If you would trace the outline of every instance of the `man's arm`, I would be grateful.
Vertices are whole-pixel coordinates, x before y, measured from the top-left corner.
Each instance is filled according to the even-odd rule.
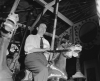
[[[45,52],[50,49],[46,48],[42,49],[38,48],[32,48],[30,51],[30,53],[35,52]]]

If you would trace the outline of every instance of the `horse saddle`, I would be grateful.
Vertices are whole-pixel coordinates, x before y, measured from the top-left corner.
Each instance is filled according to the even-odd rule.
[[[66,74],[62,71],[52,64],[52,65],[48,67],[49,73],[48,79],[56,77],[58,78],[62,78],[67,79],[68,78]]]

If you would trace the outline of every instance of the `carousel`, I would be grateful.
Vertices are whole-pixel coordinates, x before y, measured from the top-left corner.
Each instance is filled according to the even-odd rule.
[[[19,63],[18,59],[20,58],[20,54],[22,49],[27,32],[28,28],[29,29],[31,33],[32,31],[33,30],[35,25],[38,23],[41,18],[45,13],[47,9],[51,5],[48,5],[48,7],[44,8],[41,14],[39,14],[37,19],[36,20],[33,24],[31,28],[28,27],[30,26],[24,25],[23,25],[19,23],[18,22],[20,18],[18,15],[18,14],[15,13],[17,8],[20,1],[21,0],[15,0],[15,1],[13,5],[9,14],[5,20],[1,25],[0,34],[1,34],[0,39],[1,49],[0,50],[0,81],[32,81],[34,80],[34,76],[32,76],[32,74],[29,70],[25,69],[24,70],[24,75],[22,79],[17,80],[17,78],[16,74],[18,74],[22,72],[20,69],[21,64]],[[49,57],[49,61],[47,66],[48,68],[49,75],[48,76],[48,81],[74,81],[74,79],[79,78],[85,78],[83,79],[87,78],[82,74],[79,61],[80,55],[81,55],[82,47],[80,44],[76,44],[73,42],[67,40],[69,39],[64,38],[60,38],[57,36],[56,35],[57,17],[58,15],[59,0],[54,0],[52,4],[55,4],[55,16],[53,24],[53,29],[52,33],[53,34],[45,32],[47,33],[45,34],[52,37],[51,44],[51,50],[47,50],[54,55],[51,57]],[[76,62],[76,73],[70,77],[70,79],[69,80],[68,75],[66,71],[66,59],[72,59],[70,58],[75,57],[77,59]],[[21,43],[13,40],[14,43],[15,41],[15,45],[13,42],[12,44],[12,40],[16,32],[16,30],[21,26],[26,28],[26,32],[25,30],[24,35],[22,42]],[[55,43],[55,38],[59,39],[59,43],[56,46],[57,46],[55,50],[55,47],[54,48],[56,41]],[[9,55],[9,53],[12,53],[12,56]],[[71,22],[70,24],[72,24]],[[10,44],[10,48],[9,46]]]

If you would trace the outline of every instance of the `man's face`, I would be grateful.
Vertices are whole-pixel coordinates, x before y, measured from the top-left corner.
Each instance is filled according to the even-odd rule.
[[[46,25],[44,24],[40,24],[38,28],[38,33],[44,34],[46,31]]]

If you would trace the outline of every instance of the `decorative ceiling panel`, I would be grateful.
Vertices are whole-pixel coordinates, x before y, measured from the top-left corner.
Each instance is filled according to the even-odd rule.
[[[60,0],[59,5],[58,12],[59,10],[60,15],[58,16],[57,23],[56,35],[60,36],[59,35],[61,34],[70,27],[71,27],[71,23],[72,25],[79,22],[80,22],[93,16],[96,15],[96,9],[95,0]],[[31,14],[30,21],[28,24],[30,26],[34,25],[33,24],[36,20],[39,15],[43,10],[45,7],[44,3],[45,4],[48,5],[49,3],[53,4],[51,7],[52,7],[50,11],[49,8],[43,15],[39,21],[40,23],[41,21],[46,23],[48,27],[47,31],[50,33],[54,32],[53,31],[54,21],[54,12],[52,12],[53,9],[55,5],[54,5],[53,1],[54,0],[20,0],[20,2],[16,11],[17,14],[19,14],[20,19],[19,23],[24,24],[26,25],[30,14]],[[10,11],[13,5],[14,1],[15,0],[0,0],[0,18],[1,20],[6,18]]]
[[[59,3],[59,12],[64,16],[70,20],[71,22],[76,23],[88,18],[92,16],[96,15],[96,9],[95,0],[61,0]],[[19,22],[21,23],[26,22],[27,18],[26,18],[28,14],[31,11],[29,10],[33,10],[33,17],[34,15],[32,23],[34,23],[35,20],[39,14],[43,9],[44,7],[39,3],[42,2],[49,3],[53,1],[54,0],[37,0],[40,2],[38,3],[37,1],[33,0],[20,0],[20,2],[16,11],[19,15],[20,16],[20,20]],[[8,13],[9,13],[12,6],[14,2],[14,0],[10,1],[8,0],[0,0],[0,7],[1,5],[0,10],[1,10],[0,17],[4,17],[5,16],[6,19]],[[53,25],[54,16],[51,15],[54,14],[50,12],[46,12],[44,15],[44,19],[46,19],[46,23],[50,24],[51,22]],[[60,22],[64,22],[65,23],[64,20],[63,21],[60,17],[58,20],[58,24],[60,23],[61,23],[61,27],[59,27],[59,24],[57,28],[58,32],[59,30],[61,28],[63,29],[61,30],[69,28],[71,26],[67,23],[65,24],[62,23]],[[57,34],[59,35],[64,31],[60,32]],[[6,14],[6,17],[5,15],[2,14]],[[54,7],[54,6],[55,5],[51,6]],[[52,19],[52,23],[51,21]]]

